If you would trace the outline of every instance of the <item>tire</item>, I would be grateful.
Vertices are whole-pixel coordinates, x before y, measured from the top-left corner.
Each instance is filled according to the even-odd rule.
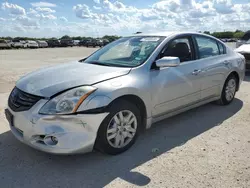
[[[232,74],[230,75],[229,76],[225,82],[221,95],[221,97],[217,102],[218,104],[223,105],[228,105],[234,100],[237,88],[238,81],[236,77],[234,77],[236,76]]]
[[[137,107],[133,104],[125,100],[118,100],[109,107],[108,111],[110,112],[108,116],[102,122],[98,131],[96,140],[95,145],[95,149],[96,149],[104,153],[112,155],[116,155],[126,151],[127,150],[134,144],[138,136],[141,124],[141,119],[140,112]],[[135,122],[130,124],[131,129],[125,131],[125,129],[127,129],[129,125],[125,123],[122,126],[118,124],[116,124],[116,121],[114,117],[119,117],[121,110],[124,116],[124,118],[128,118],[130,111],[133,115],[129,118],[131,123],[131,121],[135,118]],[[114,145],[116,145],[116,139],[119,140],[118,143],[119,146],[115,147]],[[110,132],[112,128],[114,130],[116,130],[111,132],[113,133],[108,133],[108,129]],[[116,136],[112,139],[108,139],[108,137],[113,137],[114,134]],[[120,118],[118,118],[119,120],[120,122]],[[129,131],[131,130],[132,132]],[[125,136],[127,135],[128,137]],[[123,145],[121,144],[124,143]]]

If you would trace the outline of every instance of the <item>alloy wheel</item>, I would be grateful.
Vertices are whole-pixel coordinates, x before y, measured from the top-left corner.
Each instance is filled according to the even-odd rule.
[[[225,91],[226,96],[225,96],[227,100],[227,101],[231,101],[234,97],[236,90],[236,83],[235,79],[230,79],[227,84]]]
[[[107,138],[108,142],[112,147],[117,148],[122,148],[129,144],[134,137],[137,131],[137,119],[133,112],[132,112],[128,110],[123,110],[114,115],[109,124],[107,130]]]

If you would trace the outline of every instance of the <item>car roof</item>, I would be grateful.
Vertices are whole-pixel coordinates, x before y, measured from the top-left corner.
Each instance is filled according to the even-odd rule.
[[[186,31],[187,32],[175,31],[168,31],[168,32],[152,33],[144,33],[134,34],[127,37],[145,36],[146,38],[146,36],[159,37],[168,37],[172,36],[185,35],[198,35],[208,37],[216,40],[221,42],[222,41],[215,37],[213,37],[213,36],[198,32]]]
[[[155,33],[141,33],[130,35],[128,36],[165,36],[166,37],[174,34],[178,32],[157,32]]]
[[[177,31],[166,31],[168,32],[163,32],[147,33],[141,33],[130,35],[131,36],[157,36],[168,37],[172,35],[175,35],[188,34],[192,35],[195,34],[201,35],[208,36],[208,35],[202,33],[189,31],[185,32]]]

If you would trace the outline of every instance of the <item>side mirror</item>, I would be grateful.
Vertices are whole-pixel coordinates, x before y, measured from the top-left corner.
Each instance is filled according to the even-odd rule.
[[[180,62],[180,59],[177,57],[172,57],[168,56],[170,57],[164,57],[160,59],[156,60],[156,66],[159,67],[174,67],[179,66]]]

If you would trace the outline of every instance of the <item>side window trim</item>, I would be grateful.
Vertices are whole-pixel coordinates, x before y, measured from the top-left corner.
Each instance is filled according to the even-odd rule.
[[[217,40],[217,44],[219,48],[220,54],[221,55],[227,54],[226,53],[226,48],[224,44],[218,41]],[[219,46],[220,44],[223,49],[222,53]]]
[[[196,57],[195,50],[195,46],[193,42],[192,36],[190,35],[186,37],[188,38],[190,45],[191,53],[191,57],[192,59],[191,60],[193,61],[197,59]]]
[[[216,42],[217,46],[219,50],[219,55],[222,55],[224,51],[224,49],[222,53],[218,42],[217,40]]]
[[[196,42],[195,36],[197,35],[193,35],[191,36],[194,48],[193,51],[194,49],[195,59],[195,60],[199,60],[200,58],[198,47],[197,40]]]

